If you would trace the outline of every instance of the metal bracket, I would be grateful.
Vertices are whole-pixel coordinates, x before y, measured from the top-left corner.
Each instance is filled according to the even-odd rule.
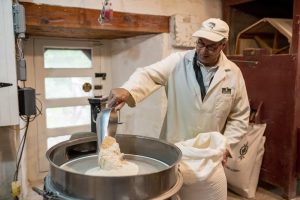
[[[97,78],[100,77],[103,79],[101,80],[106,80],[106,75],[108,74],[104,73],[95,73],[95,77]]]
[[[8,83],[0,82],[0,88],[12,86],[14,84]]]
[[[36,187],[32,187],[33,192],[34,191],[39,195],[44,197],[45,199],[50,200],[59,200],[59,197],[53,192],[45,191],[40,189]]]

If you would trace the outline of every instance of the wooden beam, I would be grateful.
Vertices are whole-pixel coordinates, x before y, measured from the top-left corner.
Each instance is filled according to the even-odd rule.
[[[169,33],[169,16],[148,15],[118,12],[113,11],[113,20],[109,23],[104,23],[100,24],[98,21],[100,10],[80,8],[56,6],[51,5],[27,3],[28,2],[21,2],[25,9],[26,23],[26,34],[36,36],[45,36],[92,39],[110,39],[130,37],[140,35],[160,33]]]

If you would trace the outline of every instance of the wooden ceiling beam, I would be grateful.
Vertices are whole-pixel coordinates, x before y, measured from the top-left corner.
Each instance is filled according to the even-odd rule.
[[[119,12],[113,11],[113,21],[100,24],[98,20],[100,14],[100,10],[82,8],[66,7],[41,4],[36,4],[25,2],[21,2],[25,9],[26,23],[26,34],[30,36],[45,36],[91,39],[110,39],[130,37],[140,35],[160,33],[169,33],[169,16],[148,15]]]

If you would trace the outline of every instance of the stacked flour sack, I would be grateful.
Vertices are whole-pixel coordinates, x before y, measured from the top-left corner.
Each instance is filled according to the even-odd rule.
[[[265,150],[264,146],[266,138],[264,134],[266,128],[266,124],[261,124],[249,123],[248,130],[239,143],[231,147],[232,153],[232,158],[229,158],[225,169],[225,172],[228,183],[228,188],[232,191],[244,197],[249,198],[255,198],[257,187],[259,180],[259,176],[263,159],[264,152]]]

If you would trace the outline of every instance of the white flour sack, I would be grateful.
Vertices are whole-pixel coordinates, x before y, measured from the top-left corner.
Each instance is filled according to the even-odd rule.
[[[265,136],[263,136],[266,126],[266,124],[249,124],[248,132],[242,139],[239,143],[231,147],[232,153],[232,158],[228,158],[227,164],[225,170],[226,177],[228,182],[228,188],[244,197],[249,198],[254,198],[258,182],[264,151]]]
[[[202,133],[198,134],[195,138],[181,142],[175,144],[182,150],[182,159],[179,165],[179,169],[182,173],[184,182],[182,187],[179,193],[181,199],[188,200],[227,200],[227,184],[225,175],[224,170],[221,163],[227,144],[226,143],[226,139],[221,133],[217,132],[210,132],[206,133]]]

